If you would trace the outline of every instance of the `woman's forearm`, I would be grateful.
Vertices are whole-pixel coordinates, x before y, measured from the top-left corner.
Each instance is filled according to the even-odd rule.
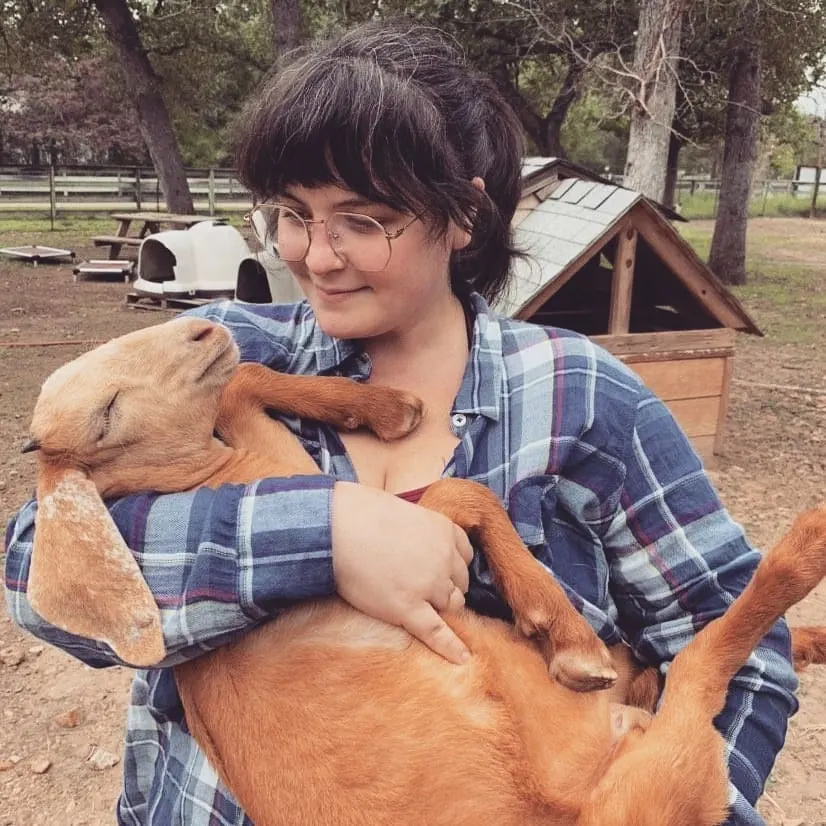
[[[319,597],[334,593],[331,541],[331,502],[333,479],[319,475],[281,479],[269,479],[251,484],[161,496],[150,494],[131,496],[110,504],[111,514],[126,540],[161,611],[167,657],[160,665],[171,665],[198,655],[300,599]],[[29,502],[9,525],[6,541],[7,549],[5,588],[11,617],[26,630],[95,667],[122,663],[105,644],[81,638],[49,625],[30,608],[26,595],[36,505]]]

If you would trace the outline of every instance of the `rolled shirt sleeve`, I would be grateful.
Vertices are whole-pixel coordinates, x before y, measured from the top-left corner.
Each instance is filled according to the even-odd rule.
[[[621,500],[604,540],[611,568],[612,591],[620,614],[618,621],[639,656],[646,662],[666,666],[702,626],[723,613],[744,588],[762,556],[749,545],[740,527],[727,514],[691,446],[663,403],[645,391],[638,406],[636,424],[626,461],[627,472]],[[754,826],[764,823],[754,808],[785,739],[788,718],[798,709],[794,692],[798,684],[790,660],[790,637],[785,621],[779,621],[731,682],[725,708],[714,723],[726,740],[733,809],[728,823]]]
[[[167,657],[160,665],[167,666],[195,656],[225,642],[297,600],[322,597],[334,593],[331,541],[331,501],[334,478],[322,474],[281,479],[267,479],[247,485],[231,485],[176,494],[142,494],[107,503],[161,610]],[[318,373],[324,358],[338,358],[338,345],[321,337],[307,304],[250,306],[227,302],[214,302],[187,312],[228,326],[238,345],[243,361],[256,361],[285,372]],[[7,528],[5,593],[11,617],[28,631],[91,665],[104,666],[121,662],[105,644],[76,637],[51,626],[35,613],[27,601],[26,592],[37,503],[30,502],[14,517]]]
[[[109,503],[112,516],[127,542],[160,609],[167,656],[160,666],[170,666],[210,650],[300,599],[324,597],[334,592],[331,541],[331,502],[334,479],[321,475],[262,480],[248,485],[232,485],[168,495],[142,494]],[[31,502],[12,520],[7,529],[5,592],[10,615],[18,624],[36,636],[93,666],[124,664],[107,645],[63,632],[39,618],[27,601],[26,588],[32,550],[36,504]]]

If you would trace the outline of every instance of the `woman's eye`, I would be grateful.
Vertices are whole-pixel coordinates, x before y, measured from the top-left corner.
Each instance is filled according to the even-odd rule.
[[[342,224],[346,230],[362,234],[383,234],[384,231],[375,219],[365,216],[352,214],[350,215],[339,215]]]

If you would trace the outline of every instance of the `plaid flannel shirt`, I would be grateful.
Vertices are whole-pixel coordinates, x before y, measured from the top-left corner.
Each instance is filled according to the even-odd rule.
[[[450,420],[460,442],[443,474],[481,481],[499,496],[526,545],[563,585],[575,604],[607,644],[625,640],[643,661],[665,668],[700,626],[723,612],[747,581],[760,558],[723,508],[692,449],[666,409],[625,366],[581,335],[503,319],[475,295],[471,353]],[[137,495],[112,503],[111,510],[161,608],[168,656],[160,668],[136,672],[126,732],[123,791],[117,805],[117,820],[124,826],[239,826],[250,823],[188,732],[170,667],[232,639],[295,601],[334,592],[331,553],[331,493],[334,479],[356,480],[356,474],[335,431],[326,426],[294,420],[289,422],[325,475],[278,479],[172,495]],[[728,742],[733,824],[762,824],[753,807],[784,740],[788,716],[797,709],[787,627],[779,622],[734,680],[718,726]],[[222,302],[196,312],[229,326],[246,361],[258,361],[285,372],[342,375],[367,380],[371,363],[354,342],[335,341],[320,331],[307,304],[250,306]],[[106,645],[69,635],[47,624],[33,612],[25,598],[36,504],[28,503],[8,526],[5,589],[10,613],[23,628],[89,664],[102,667],[120,662]],[[508,618],[508,609],[491,580],[483,555],[474,555],[467,604],[479,612]]]

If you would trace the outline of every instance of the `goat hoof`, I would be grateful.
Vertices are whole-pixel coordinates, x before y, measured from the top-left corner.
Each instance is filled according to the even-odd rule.
[[[581,693],[608,689],[614,685],[618,676],[613,667],[602,662],[603,657],[595,658],[577,650],[566,650],[557,652],[552,659],[549,668],[549,674],[554,680],[569,689]]]
[[[383,441],[391,441],[402,438],[416,429],[422,420],[424,413],[424,406],[422,401],[413,394],[389,388],[383,388],[390,394],[387,399],[387,404],[383,409],[378,405],[371,411],[370,420],[367,424],[374,433]]]

